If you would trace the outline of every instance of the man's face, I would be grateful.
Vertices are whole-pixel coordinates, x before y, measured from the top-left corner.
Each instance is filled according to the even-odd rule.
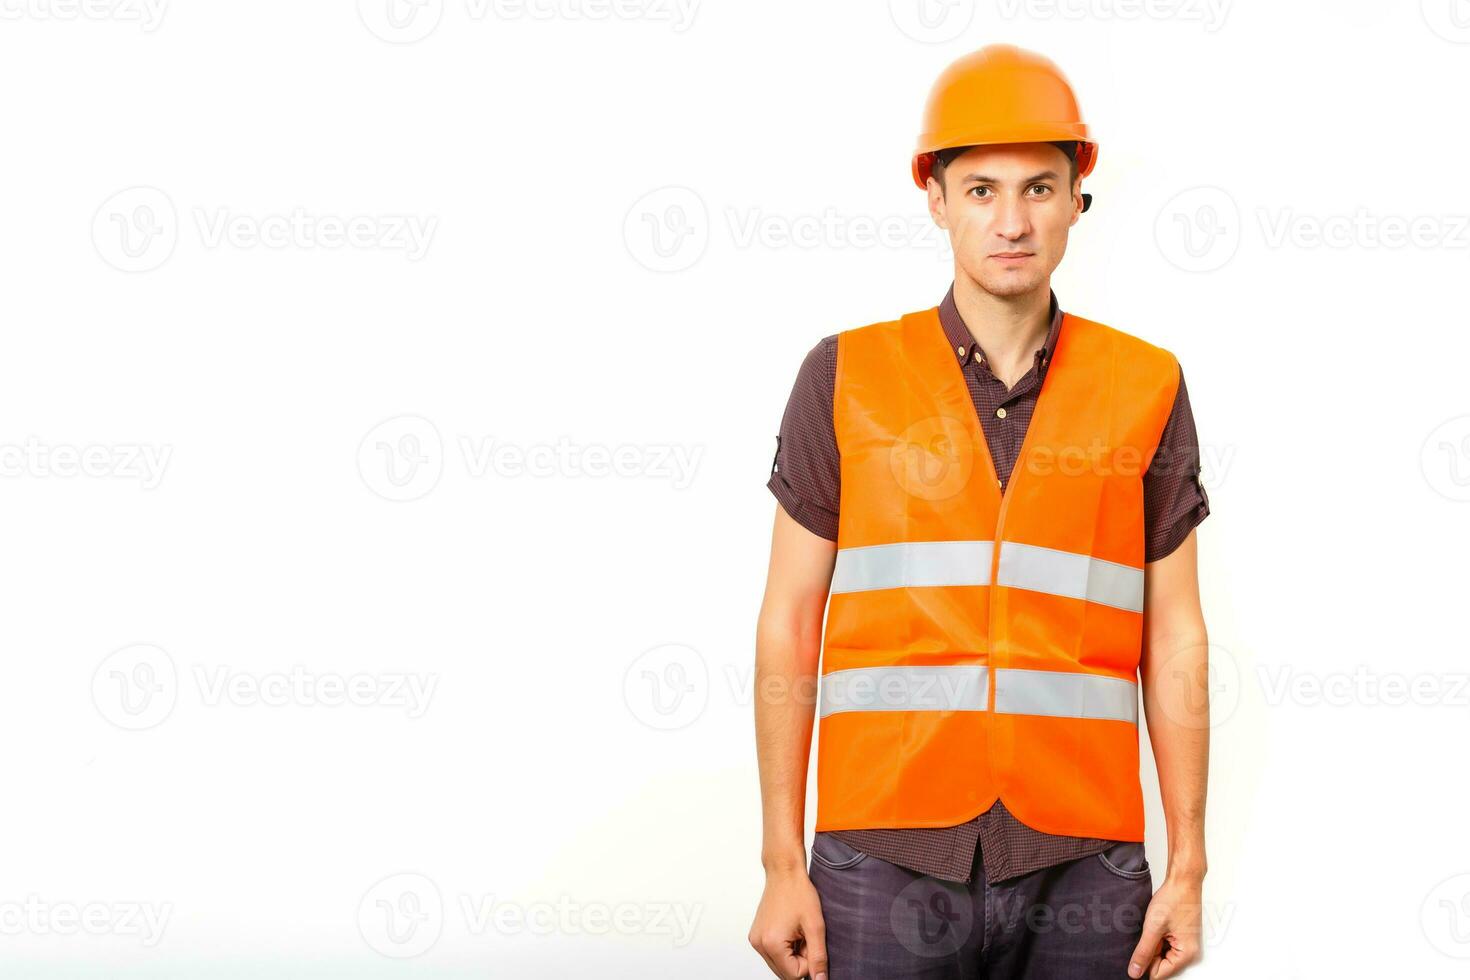
[[[973,147],[952,160],[944,172],[944,192],[932,176],[928,185],[930,211],[937,225],[948,230],[957,264],[987,292],[997,296],[1019,296],[1043,287],[1065,253],[1069,227],[1081,216],[1080,179],[1075,186],[1069,184],[1070,164],[1065,152],[1047,143],[1017,143]]]

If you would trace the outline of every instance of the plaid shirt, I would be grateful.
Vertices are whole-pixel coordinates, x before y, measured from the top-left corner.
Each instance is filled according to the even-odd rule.
[[[992,883],[1105,850],[1116,841],[1045,834],[1022,823],[998,800],[990,809],[964,824],[943,828],[902,828],[837,831],[834,835],[863,852],[928,875],[955,881],[969,881],[977,845],[981,848],[986,878]],[[840,498],[840,459],[833,423],[837,336],[824,337],[805,357],[784,412],[768,487],[788,514],[813,533],[836,541]],[[1064,319],[1055,294],[1051,293],[1051,325],[1046,339],[1035,353],[1030,370],[1010,389],[990,371],[987,358],[958,313],[951,287],[939,307],[939,319],[962,369],[999,478],[1008,483]],[[1173,551],[1209,513],[1209,503],[1200,476],[1198,440],[1182,372],[1176,399],[1153,460],[1144,476],[1146,561],[1157,561]]]

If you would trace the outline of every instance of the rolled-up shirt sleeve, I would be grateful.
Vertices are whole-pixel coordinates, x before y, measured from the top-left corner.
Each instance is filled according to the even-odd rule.
[[[1171,554],[1210,513],[1209,500],[1202,481],[1199,442],[1183,374],[1181,369],[1174,405],[1161,435],[1158,448],[1143,478],[1144,488],[1146,540],[1145,562],[1157,561]]]
[[[773,464],[767,486],[790,517],[814,534],[835,541],[837,537],[840,490],[840,462],[833,421],[833,396],[835,381],[837,337],[833,335],[825,338],[809,351],[801,364],[782,417]]]

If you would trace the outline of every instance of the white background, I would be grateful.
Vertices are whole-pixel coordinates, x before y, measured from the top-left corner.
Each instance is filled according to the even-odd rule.
[[[1470,846],[1466,840],[1465,546],[1470,535],[1470,396],[1465,383],[1469,124],[1470,8],[1464,0],[1120,3],[717,2],[504,6],[432,0],[390,22],[386,0],[247,3],[2,0],[4,349],[0,351],[0,601],[3,629],[0,974],[21,977],[762,977],[766,969],[745,941],[762,883],[749,676],[774,503],[765,488],[781,412],[802,357],[823,335],[937,304],[951,280],[950,257],[908,176],[908,157],[929,83],[954,57],[996,40],[1044,51],[1067,71],[1101,144],[1094,195],[1053,283],[1064,308],[1164,345],[1181,358],[1196,414],[1213,513],[1198,532],[1215,701],[1203,977],[1462,976],[1470,953]],[[1149,768],[1148,852],[1161,881],[1166,832]],[[96,916],[95,934],[67,926],[67,915]],[[167,920],[152,936],[126,909]],[[343,704],[331,685],[366,685]]]

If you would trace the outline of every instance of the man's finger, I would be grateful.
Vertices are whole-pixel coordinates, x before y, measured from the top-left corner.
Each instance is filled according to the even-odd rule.
[[[1150,969],[1157,960],[1163,939],[1164,926],[1161,921],[1147,922],[1146,920],[1142,936],[1131,957],[1128,969],[1128,975],[1133,978],[1143,977],[1145,969]]]
[[[1179,974],[1182,970],[1197,958],[1197,951],[1187,943],[1182,943],[1178,946],[1172,946],[1164,957],[1157,974],[1159,980]]]
[[[804,972],[802,975],[814,980],[827,980],[828,962],[825,935],[825,926],[823,921],[819,919],[803,921],[803,934],[806,940]]]
[[[774,974],[782,980],[798,980],[799,974],[796,969],[796,957],[791,948],[791,941],[768,935],[762,941],[759,947],[759,951]]]

